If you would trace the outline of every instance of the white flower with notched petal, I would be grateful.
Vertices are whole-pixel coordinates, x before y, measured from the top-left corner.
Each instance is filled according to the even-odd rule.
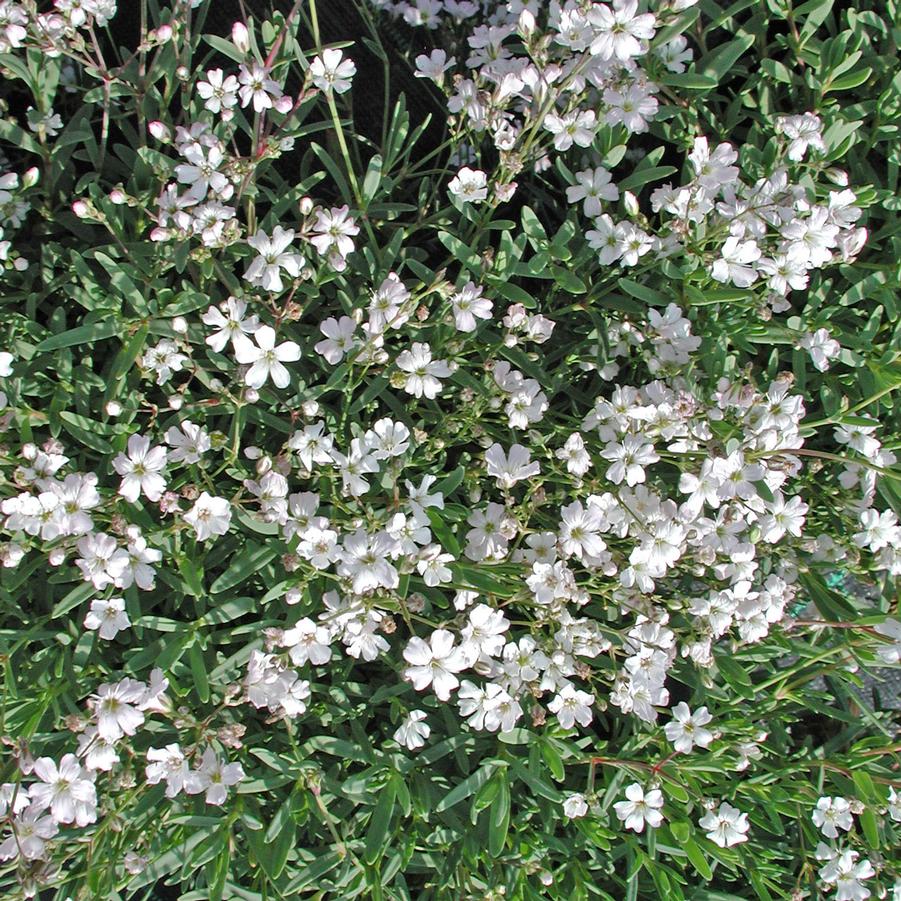
[[[510,489],[519,481],[528,479],[541,473],[539,463],[531,461],[530,451],[524,446],[517,444],[513,444],[508,452],[504,452],[503,447],[498,443],[494,443],[486,453],[487,474],[496,479],[498,487],[504,490]]]
[[[246,241],[260,254],[252,261],[244,276],[247,281],[254,285],[275,293],[281,292],[284,286],[281,277],[282,268],[293,278],[298,277],[306,261],[302,254],[287,251],[296,234],[292,229],[284,229],[280,226],[275,226],[271,237],[260,230]],[[232,340],[239,335],[233,333]]]
[[[582,793],[574,793],[567,797],[563,802],[563,811],[566,816],[572,819],[583,817],[588,813],[588,805]]]
[[[404,670],[404,678],[412,682],[415,689],[421,691],[431,685],[438,699],[442,701],[448,701],[452,692],[460,685],[456,674],[470,666],[471,660],[460,647],[454,647],[454,634],[447,629],[438,629],[432,633],[429,643],[418,637],[411,638],[404,651],[404,658],[411,665]]]
[[[113,467],[122,478],[118,493],[134,504],[142,492],[151,501],[158,502],[166,488],[166,481],[160,473],[167,463],[167,451],[161,446],[151,447],[149,438],[134,434],[128,439],[127,454],[119,453],[113,462]]]
[[[594,696],[588,693],[577,689],[571,683],[564,686],[548,705],[548,709],[555,714],[561,726],[566,729],[573,728],[577,721],[583,726],[589,726],[593,716],[591,708],[595,700]]]
[[[410,350],[405,351],[398,355],[396,362],[399,369],[408,374],[403,387],[406,392],[418,397],[425,397],[432,400],[442,391],[442,385],[439,379],[449,377],[453,371],[450,365],[445,360],[433,360],[430,346],[426,343],[414,343]]]
[[[838,828],[849,832],[853,826],[853,820],[850,803],[844,797],[837,797],[823,796],[818,799],[816,807],[812,814],[812,821],[822,832],[826,837],[834,839],[839,835]]]
[[[84,625],[88,630],[95,631],[99,630],[100,637],[106,640],[112,640],[119,631],[129,628],[131,624],[128,615],[125,611],[124,599],[119,596],[107,599],[96,599],[92,601],[90,609],[84,620]]]
[[[707,838],[723,848],[742,843],[748,840],[749,823],[747,815],[726,802],[722,802],[716,812],[710,811],[699,821],[699,826],[707,831]]]
[[[624,823],[625,828],[639,833],[643,832],[646,824],[653,828],[660,826],[664,818],[660,810],[664,802],[662,793],[658,790],[652,790],[646,793],[639,783],[633,783],[626,788],[625,792],[627,800],[617,802],[614,806],[617,817]]]
[[[276,332],[271,326],[261,326],[254,334],[254,341],[243,335],[236,335],[233,341],[236,360],[243,365],[251,365],[245,376],[245,383],[251,388],[260,389],[270,377],[277,388],[286,388],[290,381],[289,371],[282,363],[287,362],[295,362],[300,359],[300,348],[294,341],[287,341],[275,346]]]
[[[469,333],[475,331],[477,327],[476,319],[491,319],[493,303],[482,295],[482,288],[469,281],[463,288],[452,296],[450,300],[457,330]]]
[[[224,498],[211,496],[207,492],[203,492],[198,498],[190,512],[184,514],[184,521],[194,528],[197,540],[202,542],[214,535],[223,535],[228,531],[231,519],[231,509],[229,501]]]
[[[664,728],[666,736],[673,743],[675,751],[682,753],[690,753],[695,745],[702,748],[707,748],[713,739],[713,734],[703,727],[712,721],[712,717],[706,706],[699,708],[693,715],[686,702],[681,702],[672,709],[673,719]]]
[[[158,784],[161,780],[166,780],[166,798],[172,798],[185,789],[192,779],[187,760],[178,743],[168,744],[164,749],[149,748],[147,752],[148,764],[145,771],[147,783],[153,785]]]
[[[340,93],[344,93],[350,89],[352,79],[356,72],[356,67],[352,60],[343,58],[343,52],[339,49],[325,49],[322,54],[314,59],[310,66],[310,71],[314,85],[322,91]]]
[[[421,748],[430,734],[430,727],[425,721],[427,715],[425,711],[419,710],[412,710],[393,734],[393,738],[401,745],[412,751]]]
[[[33,772],[41,781],[29,787],[29,795],[34,805],[41,810],[49,808],[54,821],[62,824],[75,823],[82,827],[96,821],[97,797],[92,775],[81,767],[76,756],[70,753],[63,756],[58,766],[52,758],[42,757],[35,760]]]
[[[452,196],[459,197],[461,201],[475,203],[481,202],[487,199],[488,194],[486,173],[480,170],[473,170],[468,167],[462,167],[454,178],[449,182],[448,191]]]
[[[242,765],[238,762],[232,763],[227,763],[220,759],[214,750],[208,746],[203,753],[201,765],[196,771],[191,774],[185,782],[185,791],[189,794],[197,794],[206,791],[205,799],[208,804],[220,806],[224,803],[227,797],[227,787],[237,784],[245,775]]]

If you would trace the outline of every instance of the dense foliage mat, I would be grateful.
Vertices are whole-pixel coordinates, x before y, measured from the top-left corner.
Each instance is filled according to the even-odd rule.
[[[899,9],[895,0],[614,1],[376,0],[284,4],[132,0],[0,0],[0,388],[0,737],[0,890],[7,899],[609,899],[901,899],[899,724],[861,689],[864,673],[900,663],[896,581],[901,571],[899,431]]]

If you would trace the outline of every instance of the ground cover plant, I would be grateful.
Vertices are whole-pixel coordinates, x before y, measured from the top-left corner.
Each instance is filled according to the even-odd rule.
[[[143,0],[0,0],[0,346],[0,737],[0,880],[4,899],[291,899],[901,899],[899,723],[862,689],[864,672],[899,665],[901,633],[895,584],[901,569],[899,430],[899,143],[898,3],[887,2],[436,0],[263,4]]]

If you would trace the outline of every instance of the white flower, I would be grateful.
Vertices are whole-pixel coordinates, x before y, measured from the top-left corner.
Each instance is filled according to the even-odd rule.
[[[707,837],[722,848],[729,847],[747,841],[749,826],[747,815],[726,802],[722,802],[715,814],[711,809],[699,822],[700,827],[707,831]]]
[[[645,824],[653,828],[659,827],[664,819],[660,810],[664,802],[663,796],[660,790],[652,790],[646,793],[640,783],[631,783],[625,790],[627,800],[618,802],[613,806],[617,816],[624,823],[625,827],[638,833],[644,832]]]
[[[220,806],[224,803],[227,797],[227,787],[237,784],[245,775],[242,765],[238,762],[226,763],[220,759],[212,747],[207,746],[202,757],[201,766],[185,780],[185,789],[188,794],[197,794],[206,791],[205,799],[208,804]]]
[[[216,68],[206,72],[206,81],[197,81],[196,88],[201,98],[205,100],[205,108],[212,113],[217,114],[224,110],[229,110],[236,105],[239,86],[238,80],[233,74],[225,77],[222,69]]]
[[[252,103],[255,112],[259,113],[272,108],[275,100],[279,99],[283,94],[281,87],[269,77],[270,70],[254,62],[250,70],[245,64],[240,66],[238,78],[241,85],[240,94],[242,107],[247,107]]]
[[[107,599],[96,599],[92,601],[90,609],[84,620],[84,626],[90,630],[99,630],[100,637],[106,640],[112,640],[120,630],[128,629],[131,625],[128,615],[125,611],[124,599],[119,596]]]
[[[393,736],[394,740],[411,751],[421,748],[430,734],[430,727],[425,721],[427,715],[425,711],[419,710],[412,710],[396,730]]]
[[[253,334],[260,326],[259,319],[255,314],[244,319],[248,304],[231,296],[226,302],[224,311],[212,305],[202,316],[202,320],[205,324],[219,330],[205,338],[206,343],[215,351],[221,353],[229,342],[233,340],[237,334]]]
[[[33,773],[42,782],[31,785],[28,791],[33,804],[40,810],[49,808],[55,821],[62,824],[75,823],[79,826],[85,826],[97,820],[97,797],[92,775],[83,770],[74,754],[69,753],[63,756],[58,767],[54,760],[48,757],[41,757],[34,761]]]
[[[343,59],[343,52],[339,49],[325,49],[321,56],[317,56],[310,65],[310,71],[314,85],[322,91],[333,91],[340,94],[349,90],[351,86],[351,81],[356,72],[355,63],[349,59]]]
[[[760,259],[762,252],[754,240],[742,241],[738,236],[731,236],[725,242],[721,250],[721,257],[714,262],[710,272],[711,277],[717,281],[723,283],[731,281],[735,286],[742,288],[749,287],[757,278],[758,274],[755,268],[748,265]]]
[[[164,749],[149,748],[147,752],[148,764],[145,771],[147,783],[153,785],[159,783],[162,779],[166,781],[166,797],[172,798],[186,788],[186,784],[191,778],[187,760],[178,743],[168,744]]]
[[[811,357],[814,367],[820,371],[825,371],[829,369],[831,360],[837,358],[841,351],[841,346],[838,341],[832,339],[827,329],[821,328],[815,332],[802,335],[798,342],[800,348],[808,350]]]
[[[317,624],[306,616],[292,627],[284,631],[280,644],[289,650],[289,655],[293,664],[297,666],[301,666],[308,661],[315,665],[321,665],[326,663],[330,660],[332,655],[329,631],[323,626]]]
[[[582,793],[573,793],[563,800],[563,811],[565,815],[571,819],[581,818],[587,814],[588,810],[588,805]]]
[[[319,255],[328,256],[333,266],[354,251],[353,237],[359,234],[360,228],[349,214],[349,207],[345,205],[338,208],[317,211],[310,238]]]
[[[611,441],[599,455],[612,463],[606,474],[608,479],[615,484],[620,484],[624,478],[629,488],[645,481],[644,467],[652,463],[659,461],[660,457],[656,452],[653,445],[638,435],[626,435],[621,442]]]
[[[96,695],[92,697],[90,704],[97,718],[97,733],[103,739],[111,743],[125,735],[133,735],[144,722],[144,715],[138,707],[144,698],[146,687],[143,683],[127,678],[117,683],[105,683],[99,687]]]
[[[583,201],[583,213],[589,217],[596,217],[602,215],[602,200],[615,201],[619,198],[619,190],[617,186],[611,183],[611,177],[609,171],[601,166],[593,169],[586,169],[575,174],[577,184],[566,189],[567,202],[571,204]]]
[[[281,292],[284,286],[281,277],[282,268],[293,278],[298,278],[306,260],[301,254],[287,251],[296,234],[293,230],[275,226],[270,238],[265,232],[258,231],[251,237],[247,239],[247,243],[256,250],[258,254],[247,269],[244,278],[253,285],[261,287],[265,290],[277,293]],[[233,340],[241,335],[235,330],[232,335]]]
[[[833,885],[835,889],[835,901],[866,901],[871,895],[870,890],[863,885],[862,881],[875,875],[875,870],[868,858],[858,862],[859,852],[848,848],[840,853],[820,843],[816,851],[816,858],[829,861],[819,871],[820,878],[828,885]]]
[[[789,159],[796,162],[802,160],[808,149],[812,148],[821,153],[826,153],[827,149],[822,137],[822,123],[819,117],[809,111],[801,115],[781,116],[777,117],[775,123],[776,131],[785,135],[790,141],[787,153]]]
[[[812,821],[822,832],[828,838],[837,838],[839,834],[838,829],[849,831],[853,828],[853,819],[850,804],[845,798],[825,796],[819,798],[812,814]]]
[[[713,734],[703,727],[712,721],[712,717],[706,706],[701,707],[692,714],[686,702],[681,702],[672,709],[673,719],[665,725],[664,730],[667,738],[672,742],[676,751],[682,753],[690,753],[695,745],[702,748],[707,748],[713,739]]]
[[[613,0],[612,8],[604,3],[593,3],[588,14],[588,20],[594,28],[596,36],[590,45],[590,53],[604,60],[616,59],[621,62],[642,55],[645,50],[642,42],[653,39],[656,21],[651,13],[636,15],[638,5],[637,0]]]
[[[415,57],[416,70],[414,76],[420,78],[428,78],[440,83],[443,73],[453,66],[456,61],[454,57],[448,58],[445,50],[435,49],[428,55],[422,54]]]
[[[397,367],[408,374],[404,386],[405,391],[417,397],[435,398],[442,391],[442,385],[439,379],[449,377],[453,371],[445,360],[433,360],[431,349],[427,343],[414,343],[411,348],[398,355],[396,362]]]
[[[570,682],[556,695],[548,705],[548,709],[555,714],[561,726],[565,729],[573,728],[577,720],[584,728],[589,725],[593,716],[591,708],[595,700],[593,695],[577,689]]]
[[[495,442],[486,453],[487,474],[496,479],[498,487],[504,490],[510,489],[519,481],[528,479],[541,473],[539,463],[531,461],[531,454],[527,447],[514,443],[506,454],[501,445]]]
[[[154,371],[157,377],[157,384],[162,385],[169,381],[174,373],[182,370],[184,364],[189,359],[186,355],[180,352],[175,342],[169,339],[162,339],[155,347],[148,349],[142,357],[141,364],[143,368]]]
[[[220,497],[213,497],[204,490],[198,498],[191,510],[183,516],[184,521],[194,529],[198,541],[204,541],[214,535],[224,535],[228,531],[231,520],[231,507],[229,501]]]
[[[448,185],[448,192],[455,197],[459,197],[461,201],[476,203],[486,200],[488,195],[486,173],[480,170],[473,170],[468,167],[462,167]]]
[[[352,350],[357,342],[355,336],[357,324],[351,317],[343,316],[338,320],[330,317],[321,322],[319,327],[325,339],[314,345],[314,351],[324,357],[329,364],[334,365],[340,363],[346,353]]]
[[[44,856],[46,841],[55,836],[60,829],[51,815],[40,817],[41,811],[37,805],[31,804],[20,814],[14,818],[14,833],[0,845],[0,860],[11,860],[21,855],[25,860],[36,860]]]
[[[168,453],[169,462],[176,463],[197,464],[201,459],[203,454],[211,448],[211,440],[207,432],[200,426],[186,420],[177,427],[170,427],[165,434],[166,442],[175,449]]]
[[[472,660],[461,647],[454,647],[454,634],[447,629],[438,629],[433,632],[428,643],[416,636],[410,639],[403,653],[405,660],[411,665],[404,670],[404,678],[412,683],[415,689],[420,691],[431,685],[438,699],[442,701],[448,701],[451,694],[459,685],[459,681],[455,674],[471,666]]]
[[[113,461],[113,466],[117,473],[123,477],[117,492],[134,504],[142,492],[152,502],[158,502],[166,488],[166,481],[160,473],[167,463],[167,451],[161,446],[151,447],[149,438],[135,434],[129,437],[126,454],[120,453]]]
[[[300,348],[294,341],[287,341],[275,346],[276,334],[274,328],[264,324],[253,334],[253,340],[240,333],[233,340],[236,361],[244,365],[251,365],[245,376],[245,383],[251,388],[260,389],[270,377],[277,388],[286,388],[290,381],[289,371],[282,363],[287,362],[295,362],[300,359]]]
[[[456,328],[460,331],[469,333],[475,331],[477,326],[476,318],[486,320],[491,318],[493,303],[482,295],[482,288],[469,281],[460,291],[455,293],[450,299]]]

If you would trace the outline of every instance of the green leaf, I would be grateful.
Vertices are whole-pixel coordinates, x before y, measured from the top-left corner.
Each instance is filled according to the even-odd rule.
[[[461,801],[466,799],[475,792],[489,780],[499,765],[496,761],[489,761],[481,766],[478,770],[466,778],[445,795],[434,808],[437,814],[452,807]]]
[[[234,558],[225,572],[216,579],[210,588],[210,594],[218,594],[240,585],[278,556],[279,548],[271,544],[261,545],[252,542],[248,542],[243,551]]]
[[[511,806],[510,801],[510,793],[507,775],[504,771],[498,775],[500,782],[499,790],[492,803],[489,812],[489,852],[492,857],[498,857],[503,852],[505,845],[510,823]]]
[[[380,790],[378,801],[370,818],[366,836],[363,857],[367,864],[374,865],[381,858],[386,849],[385,839],[388,832],[396,798],[396,779],[401,777],[392,774],[384,787]]]
[[[33,349],[36,354],[68,347],[85,344],[110,338],[118,334],[120,325],[118,320],[111,318],[101,321],[84,325],[71,329],[43,340]]]
[[[699,846],[693,840],[689,839],[683,843],[682,847],[692,865],[697,872],[703,879],[708,880],[712,879],[712,872],[711,868]]]

